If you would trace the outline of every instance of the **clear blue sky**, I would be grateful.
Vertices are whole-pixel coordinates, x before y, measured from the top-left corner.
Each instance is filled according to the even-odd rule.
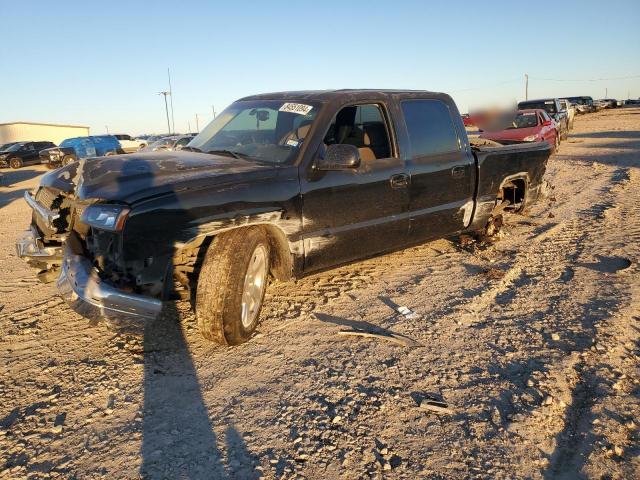
[[[365,88],[405,88],[443,91],[452,94],[462,112],[486,102],[524,98],[524,72],[530,75],[529,97],[590,95],[595,98],[610,97],[640,97],[640,1],[507,1],[463,2],[324,0],[320,2],[290,1],[131,1],[0,0],[1,31],[0,60],[5,69],[0,79],[0,123],[19,120],[90,125],[92,134],[103,133],[107,124],[111,132],[141,133],[166,131],[163,102],[157,92],[167,89],[166,68],[172,68],[176,130],[186,131],[188,120],[195,130],[195,113],[200,114],[200,127],[211,119],[211,104],[219,111],[238,97],[254,93],[294,89]],[[637,78],[596,81],[590,79],[633,76]]]

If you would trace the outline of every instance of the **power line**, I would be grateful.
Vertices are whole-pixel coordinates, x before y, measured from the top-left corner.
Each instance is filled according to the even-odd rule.
[[[476,90],[483,89],[491,88],[502,85],[512,83],[521,82],[520,78],[516,79],[514,79],[501,82],[489,85],[487,85],[476,87],[467,88],[463,89],[449,90],[447,91],[451,93],[459,92]]]
[[[536,80],[546,81],[569,82],[587,82],[608,81],[619,80],[640,78],[640,75],[629,75],[631,76],[615,77],[606,78],[586,79],[557,79],[551,78],[531,77],[529,78]]]

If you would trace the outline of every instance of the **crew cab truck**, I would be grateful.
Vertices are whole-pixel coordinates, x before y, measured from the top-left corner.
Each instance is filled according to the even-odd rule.
[[[269,278],[284,280],[458,232],[492,229],[501,210],[522,208],[540,197],[546,164],[552,148],[547,142],[472,148],[455,104],[447,94],[418,91],[339,90],[275,93],[246,97],[230,105],[181,151],[139,153],[81,160],[44,175],[37,190],[24,196],[34,212],[31,227],[17,242],[18,254],[40,270],[43,278],[57,277],[58,290],[73,309],[88,317],[140,323],[159,316],[164,302],[179,295],[192,300],[200,331],[206,338],[224,344],[238,344],[249,339],[256,328]]]

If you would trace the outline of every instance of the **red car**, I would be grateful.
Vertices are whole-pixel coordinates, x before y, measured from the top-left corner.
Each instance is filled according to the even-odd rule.
[[[558,134],[558,126],[544,110],[540,109],[529,109],[527,110],[520,110],[501,116],[484,129],[478,137],[498,142],[502,144],[506,144],[522,142],[538,142],[545,141],[552,145],[555,151],[559,145],[560,138]]]

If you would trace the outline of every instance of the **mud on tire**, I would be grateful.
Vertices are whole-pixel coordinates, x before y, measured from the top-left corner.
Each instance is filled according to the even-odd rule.
[[[259,227],[250,227],[230,231],[216,236],[207,251],[199,274],[196,295],[196,314],[198,326],[201,333],[207,339],[221,344],[236,345],[248,340],[257,327],[270,267],[270,245],[265,231]],[[252,263],[257,256],[266,256],[265,274],[262,282],[257,290],[259,301],[255,307],[249,321],[243,322],[243,297],[247,274]]]

